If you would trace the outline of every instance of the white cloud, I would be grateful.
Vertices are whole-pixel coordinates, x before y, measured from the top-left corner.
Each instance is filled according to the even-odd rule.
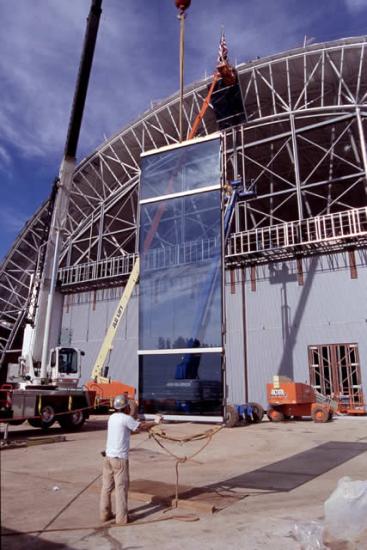
[[[367,0],[344,0],[346,5],[347,9],[353,13],[355,12],[359,12],[367,8]]]
[[[10,143],[25,158],[52,158],[56,162],[61,160],[85,29],[85,21],[91,0],[17,0],[13,2],[2,2],[2,31],[0,35],[0,80],[2,84],[2,99],[0,103],[0,146],[5,147]],[[98,145],[148,108],[151,101],[166,97],[178,90],[178,40],[179,28],[174,3],[170,0],[104,0],[103,9],[79,146],[78,157],[86,156]],[[208,0],[196,0],[191,5],[186,22],[186,47],[185,80],[187,84],[204,76],[205,70],[209,75],[214,70],[221,27],[224,23],[232,62],[240,62],[302,45],[306,27],[319,17],[317,10],[301,10],[302,2],[296,4],[289,0],[251,2],[247,0],[211,0],[208,15]],[[359,9],[367,0],[344,0],[350,9]]]
[[[2,5],[2,32],[0,36],[0,79],[2,83],[2,100],[0,104],[0,126],[2,130],[0,141],[12,143],[27,158],[58,153],[61,157],[66,134],[85,29],[85,20],[91,1],[57,0],[32,0],[32,9],[29,9],[29,0],[18,0],[14,3]],[[82,129],[79,158],[104,140],[104,134],[110,135],[147,108],[151,98],[165,96],[177,89],[177,82],[172,83],[172,75],[167,71],[159,74],[160,55],[152,56],[149,47],[157,50],[157,44],[148,44],[159,39],[158,27],[152,20],[144,16],[145,1],[124,0],[123,4],[118,0],[112,0],[104,4]],[[158,0],[162,6],[167,0]],[[173,7],[172,13],[173,19],[176,13]]]
[[[4,170],[5,169],[9,168],[12,163],[12,160],[9,154],[6,149],[2,146],[0,144],[0,169]]]

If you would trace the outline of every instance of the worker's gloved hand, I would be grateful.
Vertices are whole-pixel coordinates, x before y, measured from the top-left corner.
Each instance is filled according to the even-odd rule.
[[[160,424],[161,423],[163,419],[162,415],[161,415],[158,414],[154,416],[154,421],[156,424]]]

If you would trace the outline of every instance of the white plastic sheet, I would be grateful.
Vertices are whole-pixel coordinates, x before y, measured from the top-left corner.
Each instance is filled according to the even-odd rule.
[[[325,514],[325,526],[330,534],[337,539],[350,541],[357,537],[363,530],[367,528],[367,480],[353,480],[348,477],[344,477],[339,480],[337,487],[326,501],[324,506]]]

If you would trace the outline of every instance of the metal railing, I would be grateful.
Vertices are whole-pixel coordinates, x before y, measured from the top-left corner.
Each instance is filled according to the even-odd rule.
[[[195,241],[190,241],[176,245],[153,249],[144,254],[142,258],[142,268],[150,271],[162,269],[175,266],[203,262],[219,256],[221,252],[220,240],[214,238],[209,239],[203,239]]]
[[[99,280],[112,279],[120,277],[128,276],[132,270],[137,256],[136,254],[127,254],[129,255],[115,257],[95,262],[85,263],[59,269],[58,276],[62,286],[74,286],[86,283],[90,283]]]
[[[230,260],[237,258],[245,261],[250,258],[254,262],[262,260],[268,262],[269,256],[281,257],[297,251],[307,252],[313,249],[322,251],[335,249],[350,241],[359,237],[367,237],[367,207],[363,207],[302,220],[296,221],[235,233],[229,236],[226,257]]]
[[[367,207],[363,207],[312,218],[275,225],[231,234],[228,240],[226,251],[226,259],[229,263],[238,262],[255,264],[288,257],[297,252],[305,253],[330,251],[341,249],[347,244],[354,243],[358,240],[361,244],[367,244]],[[119,278],[129,276],[137,257],[136,253],[98,261],[86,263],[59,269],[59,279],[63,288],[86,286],[94,282],[112,281]],[[217,239],[206,239],[201,241],[188,242],[177,246],[168,246],[151,250],[145,255],[142,265],[144,269],[157,270],[171,266],[208,260],[219,251]]]
[[[152,249],[147,252],[142,259],[142,269],[151,271],[158,270],[178,265],[203,262],[219,255],[221,251],[220,242],[216,239],[203,239],[199,241],[191,241],[178,245]],[[132,270],[138,254],[131,254],[129,255],[116,257],[96,262],[92,262],[59,269],[59,279],[61,283],[61,287],[75,287],[89,284],[98,281],[117,279],[128,276]]]

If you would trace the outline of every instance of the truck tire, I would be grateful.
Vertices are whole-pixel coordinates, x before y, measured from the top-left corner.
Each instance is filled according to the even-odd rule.
[[[237,409],[232,405],[227,405],[226,410],[225,418],[224,419],[224,423],[226,427],[231,428],[239,424],[239,415]]]
[[[42,407],[41,412],[39,418],[32,418],[28,419],[28,423],[33,427],[40,428],[45,430],[52,426],[56,420],[54,408],[48,404]]]
[[[254,402],[248,403],[251,407],[253,412],[252,413],[252,421],[253,423],[257,423],[261,422],[264,416],[264,411],[263,407],[259,404]]]
[[[83,410],[77,410],[71,413],[59,416],[58,421],[61,427],[66,430],[71,431],[76,431],[82,428],[86,419],[86,416]]]
[[[280,422],[284,420],[284,414],[280,411],[273,408],[269,408],[267,411],[267,415],[269,420],[275,422]]]
[[[316,406],[312,408],[311,415],[314,422],[319,423],[324,423],[328,422],[329,418],[329,410],[328,410],[321,406]]]
[[[16,420],[10,420],[8,423],[11,425],[15,425],[15,426],[23,424],[25,421],[25,419],[18,419]]]

